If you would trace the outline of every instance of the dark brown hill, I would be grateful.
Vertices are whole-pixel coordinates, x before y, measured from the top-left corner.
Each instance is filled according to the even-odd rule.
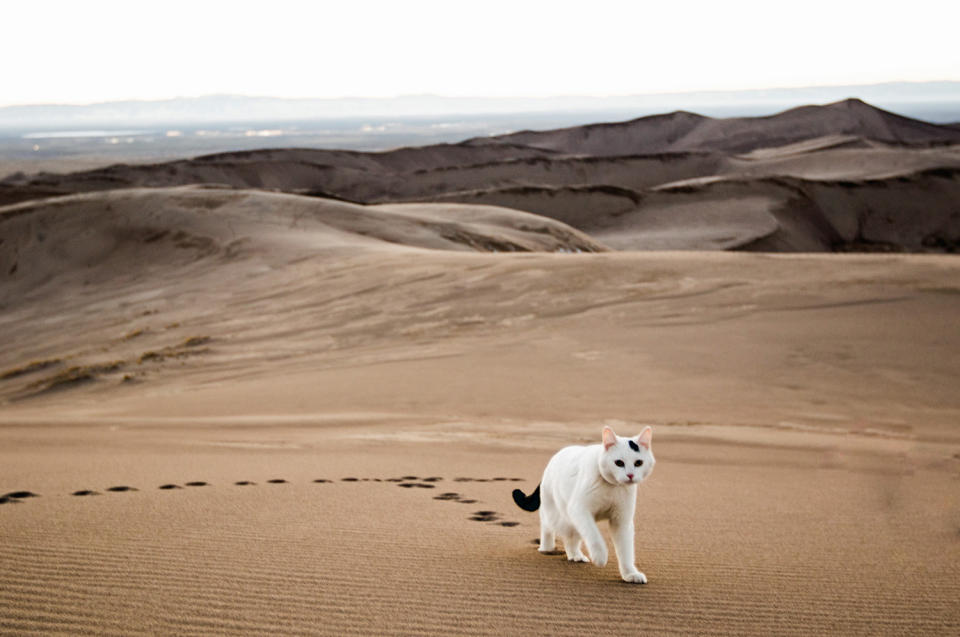
[[[289,192],[310,191],[350,198],[349,191],[356,189],[361,193],[370,190],[369,186],[395,174],[496,161],[549,156],[551,152],[505,144],[480,148],[466,144],[441,144],[432,146],[403,148],[382,152],[368,152],[316,149],[270,149],[228,152],[162,163],[133,165],[117,164],[96,169],[65,174],[12,175],[0,181],[0,206],[32,199],[76,193],[136,187],[168,187],[197,184],[215,184],[241,188],[254,188]],[[371,196],[361,195],[362,200],[385,199],[376,187]]]
[[[960,131],[952,127],[933,124],[905,117],[877,108],[856,98],[825,105],[803,106],[767,117],[711,118],[681,111],[616,123],[591,125],[546,131],[526,131],[480,140],[471,140],[474,144],[483,146],[500,142],[534,147],[561,153],[599,155],[619,155],[690,151],[719,151],[731,153],[742,153],[765,147],[778,146],[829,135],[849,135],[889,143],[909,145],[929,145],[941,143],[960,143]]]

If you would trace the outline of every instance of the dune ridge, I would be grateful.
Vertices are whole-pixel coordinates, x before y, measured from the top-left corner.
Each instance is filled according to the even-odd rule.
[[[960,194],[960,168],[936,168],[890,177],[853,180],[804,179],[793,177],[713,177],[668,183],[642,192],[611,186],[523,186],[449,193],[431,200],[486,204],[526,210],[578,227],[613,248],[621,250],[728,249],[774,252],[886,251],[957,251],[960,226],[952,203]]]
[[[496,207],[452,204],[404,204],[364,206],[334,200],[259,191],[193,187],[165,189],[128,189],[77,195],[28,202],[0,208],[0,225],[5,240],[0,245],[0,269],[7,274],[3,302],[18,294],[27,293],[45,281],[76,273],[89,280],[93,272],[112,274],[109,264],[119,262],[139,268],[186,266],[201,258],[231,259],[241,253],[262,251],[273,242],[289,249],[284,258],[321,252],[372,249],[385,242],[396,247],[451,250],[597,252],[606,248],[580,232],[544,217]]]
[[[778,146],[833,134],[849,134],[887,143],[923,145],[960,142],[960,138],[953,130],[942,126],[908,118],[877,108],[855,98],[821,106],[803,106],[765,117],[716,119],[682,111],[640,118],[626,122],[583,126],[544,132],[526,131],[475,141],[482,144],[503,142],[568,153],[577,152],[599,155],[701,150],[714,150],[732,153],[743,153],[770,146]]]

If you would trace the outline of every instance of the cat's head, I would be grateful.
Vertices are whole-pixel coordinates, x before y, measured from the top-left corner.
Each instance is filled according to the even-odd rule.
[[[602,443],[603,449],[599,460],[600,472],[604,479],[610,483],[623,485],[636,484],[641,482],[649,476],[655,464],[655,460],[652,450],[652,429],[648,425],[638,436],[631,438],[618,436],[610,427],[604,427],[602,435]]]

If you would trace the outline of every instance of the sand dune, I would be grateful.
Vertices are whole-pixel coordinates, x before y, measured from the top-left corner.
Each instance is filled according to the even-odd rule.
[[[308,247],[286,239],[286,222],[269,233],[263,198],[301,210],[282,195],[186,190],[110,194],[112,208],[130,214],[163,195],[177,222],[208,233],[220,248],[138,245],[96,259],[74,253],[63,256],[44,284],[16,290],[15,281],[42,264],[23,265],[3,285],[0,434],[0,526],[0,628],[9,633],[184,634],[579,634],[639,625],[655,633],[782,634],[950,633],[957,625],[957,416],[958,263],[946,256],[780,256],[699,253],[501,254],[407,247],[330,228],[327,245],[315,244],[320,222],[301,219]],[[638,560],[651,582],[642,588],[620,584],[613,566],[599,570],[535,552],[536,518],[512,507],[512,478],[533,487],[548,456],[561,445],[592,441],[605,421],[626,432],[653,423],[659,463],[639,503]],[[3,223],[35,219],[30,233],[80,232],[73,221],[90,195],[46,202]],[[229,252],[216,230],[225,208],[249,246]],[[125,214],[98,220],[124,226]],[[98,246],[102,232],[83,238]]]
[[[789,122],[849,111],[899,143],[809,126],[802,142],[769,132],[764,147],[741,154],[713,150],[592,158],[484,141],[380,154],[288,150],[236,153],[159,165],[6,179],[4,193],[27,199],[0,211],[0,634],[578,635],[600,633],[799,635],[953,634],[960,630],[959,358],[960,262],[946,254],[761,254],[715,250],[957,250],[957,146],[910,147],[928,130],[894,118],[871,119],[849,104],[791,112]],[[639,493],[636,546],[647,586],[624,585],[616,572],[537,553],[537,518],[514,507],[510,491],[535,487],[547,458],[562,446],[595,442],[604,423],[627,435],[652,424],[658,467]],[[668,116],[663,121],[702,127],[704,117]],[[712,140],[710,127],[691,129],[686,139]]]
[[[467,145],[442,145],[417,148],[403,148],[383,153],[314,149],[285,149],[229,152],[158,164],[125,165],[121,164],[63,175],[48,173],[36,175],[12,175],[0,182],[0,203],[12,203],[33,198],[138,186],[163,187],[193,184],[220,184],[240,188],[262,188],[288,191],[318,189],[335,194],[343,188],[342,184],[352,184],[394,173],[437,168],[462,163],[544,155],[545,151],[521,148],[507,145],[478,149]]]
[[[500,142],[530,146],[556,152],[598,155],[616,155],[707,150],[741,153],[769,146],[778,146],[830,135],[854,135],[878,141],[902,144],[958,143],[960,136],[953,129],[908,118],[876,108],[856,98],[822,106],[803,106],[768,117],[715,119],[681,111],[664,115],[651,116],[620,123],[590,125],[552,131],[526,131],[476,141],[483,145]]]
[[[675,182],[642,192],[615,187],[518,187],[457,192],[436,196],[433,200],[495,205],[525,210],[568,223],[618,250],[693,250],[740,249],[773,252],[882,251],[956,251],[960,230],[954,204],[960,194],[960,169],[935,169],[895,177],[849,181],[808,180],[788,177],[728,178],[717,176]]]
[[[355,203],[464,202],[506,206],[563,221],[619,249],[757,249],[781,251],[888,250],[940,252],[954,250],[959,238],[951,221],[960,159],[960,137],[954,129],[898,116],[855,100],[798,108],[768,117],[715,119],[688,113],[675,113],[629,121],[468,140],[459,143],[372,153],[333,150],[287,149],[231,152],[160,164],[132,166],[119,165],[68,174],[12,175],[0,182],[0,204],[66,194],[138,187],[170,187],[188,184],[214,184],[239,189],[262,189],[341,199]],[[860,237],[856,222],[838,220],[828,210],[842,181],[865,186],[846,189],[843,202],[874,221],[893,211],[895,229],[868,227]],[[875,193],[889,185],[895,193],[889,200]]]
[[[960,162],[960,153],[953,146],[940,149],[908,149],[883,146],[853,149],[815,143],[768,149],[737,157],[700,153],[612,158],[528,158],[432,170],[420,169],[404,175],[368,174],[351,169],[320,168],[307,164],[255,160],[242,171],[235,165],[225,173],[222,164],[202,165],[190,180],[224,182],[235,188],[263,185],[304,194],[336,196],[355,201],[456,202],[504,206],[562,221],[617,249],[737,249],[783,228],[780,239],[753,247],[774,251],[868,249],[883,244],[888,249],[915,251],[952,251],[958,236],[952,222]],[[832,218],[824,229],[822,217],[841,191],[847,217],[854,210],[864,221],[893,215],[895,230],[869,227],[861,238],[857,233],[857,219],[843,221]],[[324,173],[323,189],[304,188],[319,173]]]
[[[0,209],[0,225],[5,240],[0,245],[0,271],[6,272],[5,292],[0,303],[8,303],[21,294],[36,293],[39,285],[68,276],[89,286],[94,275],[127,276],[133,268],[149,271],[157,267],[190,267],[199,259],[230,261],[247,255],[283,255],[284,260],[331,251],[355,253],[380,247],[384,242],[396,247],[454,250],[594,252],[605,248],[578,231],[541,216],[501,208],[450,204],[404,204],[364,206],[331,200],[259,191],[183,187],[170,189],[141,189],[119,190],[28,202]]]

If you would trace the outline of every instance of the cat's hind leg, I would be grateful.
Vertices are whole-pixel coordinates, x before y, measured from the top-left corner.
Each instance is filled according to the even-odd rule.
[[[547,527],[541,520],[540,541],[538,550],[542,553],[553,553],[556,548],[556,537],[554,531]]]
[[[554,530],[556,522],[556,515],[553,510],[552,501],[544,500],[540,509],[540,540],[538,550],[542,553],[553,553],[556,549],[556,534]]]

